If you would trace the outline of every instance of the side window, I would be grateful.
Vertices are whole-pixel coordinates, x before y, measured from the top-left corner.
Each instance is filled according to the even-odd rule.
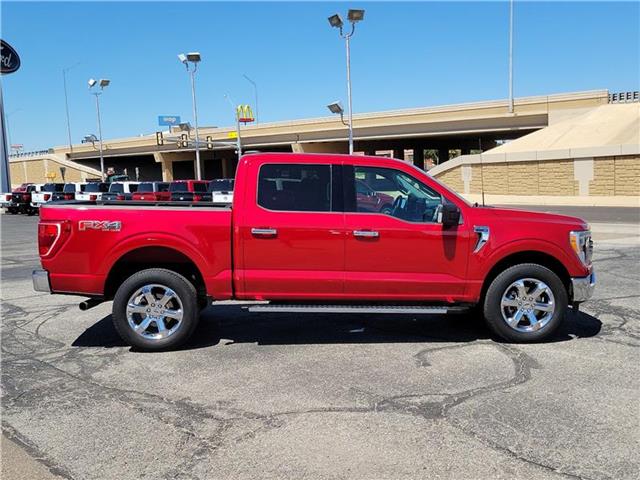
[[[355,207],[357,212],[386,214],[410,222],[436,222],[442,202],[442,197],[432,189],[413,177],[401,171],[389,168],[367,167],[356,166],[354,170],[355,178]]]
[[[284,211],[303,211],[328,212],[332,210],[331,165],[301,164],[263,164],[260,169],[258,181],[258,192],[257,199],[258,205],[269,210]]]

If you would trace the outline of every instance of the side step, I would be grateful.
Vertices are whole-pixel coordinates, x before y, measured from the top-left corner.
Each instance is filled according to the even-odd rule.
[[[297,313],[358,313],[381,314],[444,314],[458,312],[466,310],[466,307],[452,306],[390,305],[321,305],[313,304],[309,305],[301,304],[260,304],[247,307],[249,312],[261,313],[274,313],[278,312]]]

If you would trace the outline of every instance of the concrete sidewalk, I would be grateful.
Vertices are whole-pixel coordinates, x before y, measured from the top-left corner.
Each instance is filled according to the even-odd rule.
[[[23,479],[36,480],[59,480],[65,478],[54,474],[43,464],[30,455],[24,447],[7,438],[4,434],[0,436],[0,461],[1,465],[0,476],[2,479],[13,480]]]

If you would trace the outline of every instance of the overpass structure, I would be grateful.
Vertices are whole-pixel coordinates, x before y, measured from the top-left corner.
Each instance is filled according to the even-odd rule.
[[[500,100],[357,114],[354,118],[355,152],[372,155],[386,155],[412,162],[423,169],[440,165],[459,155],[477,154],[610,102],[608,90],[591,91],[520,98],[515,99],[514,112],[509,114],[507,100]],[[105,165],[114,167],[142,180],[194,178],[195,147],[181,147],[178,142],[166,140],[184,133],[173,130],[126,138],[104,140]],[[328,117],[264,123],[240,128],[243,150],[346,153],[348,132],[338,117]],[[99,169],[98,146],[90,143],[76,145],[52,148],[44,154],[14,156],[11,160],[12,183],[44,181],[47,174],[61,181],[60,166],[64,167],[66,181],[95,177]],[[233,146],[216,144],[215,142],[233,142],[235,127],[200,127],[200,138],[208,140],[210,148],[201,147],[202,169],[205,178],[233,177],[238,157]]]

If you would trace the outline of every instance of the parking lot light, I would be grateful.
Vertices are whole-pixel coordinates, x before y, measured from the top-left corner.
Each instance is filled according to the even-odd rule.
[[[103,140],[101,126],[101,119],[100,110],[99,97],[106,86],[107,87],[110,83],[110,79],[101,79],[98,81],[93,78],[88,79],[88,85],[91,92],[95,97],[96,101],[97,123],[98,127],[99,145],[100,167],[101,173],[101,179],[104,183],[105,179],[104,165],[103,146]],[[100,89],[92,90],[97,85],[99,85]]]
[[[197,114],[197,108],[195,88],[195,74],[197,70],[198,64],[201,60],[201,56],[199,52],[190,52],[186,54],[182,53],[178,54],[179,61],[184,64],[190,76],[191,83],[192,103],[192,107],[194,120],[195,138],[195,144],[196,162],[195,175],[197,180],[202,180],[199,141],[199,134]],[[189,63],[192,63],[192,68],[190,68]]]
[[[353,154],[354,149],[353,132],[353,117],[351,85],[350,58],[350,39],[353,35],[355,30],[355,24],[363,20],[365,11],[360,9],[350,9],[348,12],[348,19],[351,24],[351,32],[344,34],[343,29],[344,23],[339,14],[334,14],[328,19],[331,26],[339,29],[340,36],[345,40],[346,46],[347,87],[348,107],[348,120],[349,142],[349,154]]]

